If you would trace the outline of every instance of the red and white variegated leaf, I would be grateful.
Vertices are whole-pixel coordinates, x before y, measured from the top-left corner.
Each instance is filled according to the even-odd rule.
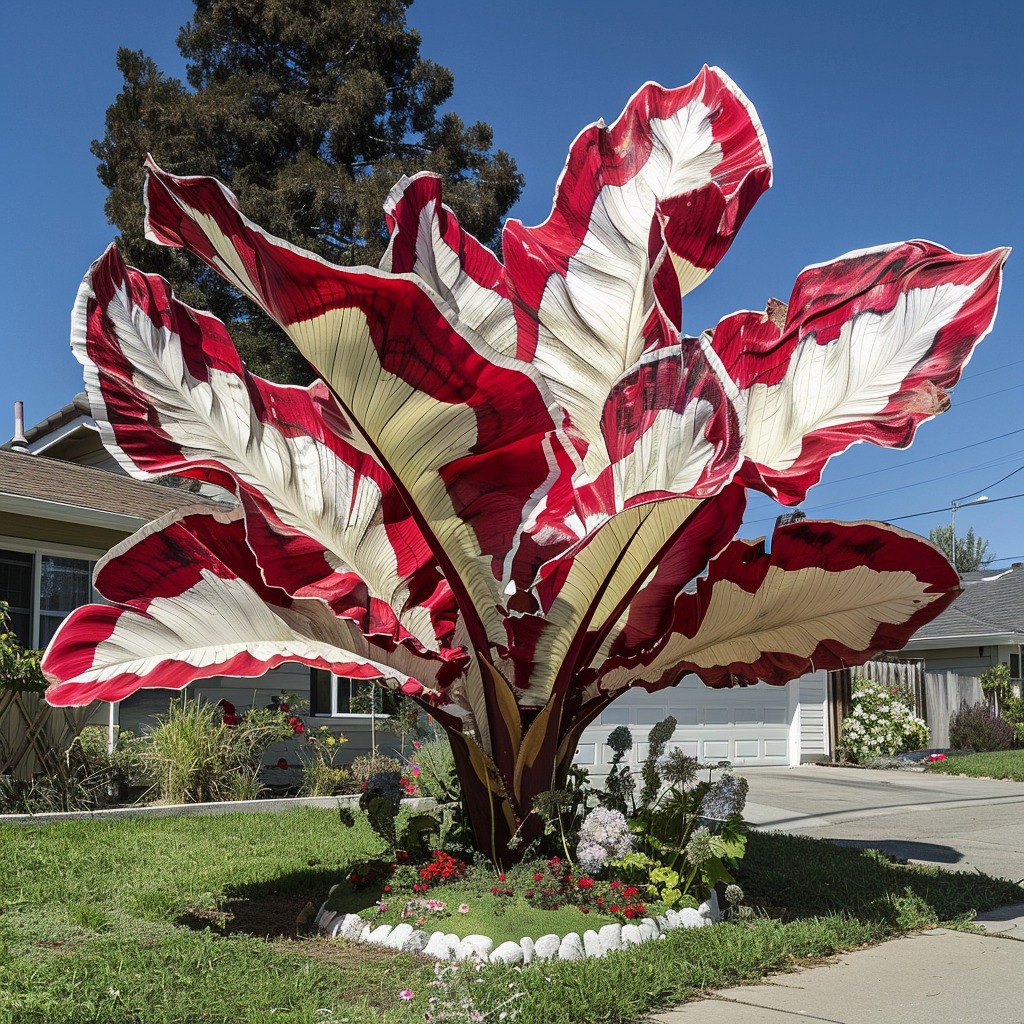
[[[845,524],[828,521],[803,521],[776,529],[769,554],[762,542],[734,541],[710,564],[706,578],[699,580],[695,592],[682,593],[676,600],[671,632],[641,657],[608,658],[589,694],[611,694],[636,684],[652,690],[675,684],[686,673],[695,673],[708,685],[718,687],[763,681],[780,685],[811,669],[837,669],[862,663],[879,651],[900,649],[914,632],[951,603],[959,593],[959,578],[942,553],[924,540],[894,527],[868,522]]]
[[[659,559],[654,570],[630,602],[626,611],[608,633],[591,663],[600,664],[610,656],[638,656],[658,643],[671,629],[676,597],[707,568],[708,562],[732,541],[742,521],[746,504],[745,489],[735,483],[729,485],[719,494],[703,503],[688,519],[686,528]]]
[[[765,314],[738,313],[722,321],[708,341],[741,393],[736,400],[745,431],[743,481],[791,505],[801,502],[832,456],[861,440],[892,447],[907,447],[920,423],[945,410],[950,405],[946,391],[956,383],[975,346],[990,331],[996,312],[1003,263],[1009,251],[1001,249],[977,256],[960,256],[930,242],[914,241],[849,254],[800,273],[781,329],[778,305]]]
[[[610,464],[594,484],[600,488],[603,477],[609,477],[614,487],[613,509],[620,509],[662,493],[704,497],[718,493],[733,476],[739,461],[742,439],[739,423],[730,395],[696,339],[685,338],[678,344],[644,354],[638,364],[616,381],[607,400],[602,419],[602,430]]]
[[[613,516],[574,547],[543,566],[535,591],[540,613],[509,618],[509,658],[516,667],[516,680],[527,684],[517,697],[522,705],[544,704],[556,688],[564,689],[589,642],[600,642],[606,629],[619,619],[628,603],[701,503],[697,498],[673,497],[635,505]]]
[[[426,282],[457,318],[460,324],[485,339],[492,348],[506,354],[516,354],[517,325],[509,287],[505,279],[505,268],[494,254],[460,226],[455,215],[442,201],[442,184],[439,176],[424,172],[409,178],[403,176],[392,190],[385,205],[385,213],[391,236],[388,249],[379,267],[383,270],[398,274],[414,274]]]
[[[757,197],[770,183],[770,157],[764,134],[751,105],[730,79],[717,69],[705,69],[691,84],[671,91],[650,83],[637,92],[614,125],[593,124],[576,138],[557,188],[552,213],[544,224],[533,229],[509,221],[503,236],[503,254],[520,310],[517,354],[538,367],[581,435],[597,447],[604,401],[613,383],[659,340],[646,337],[651,312],[658,298],[670,315],[678,310],[678,293],[688,291],[709,274]],[[669,288],[655,289],[656,270],[667,265],[674,269],[674,310]],[[600,453],[588,454],[591,473],[600,470]]]
[[[525,521],[552,482],[546,442],[561,424],[561,415],[535,371],[459,333],[443,303],[420,280],[365,268],[339,268],[263,232],[240,214],[233,196],[214,179],[171,177],[149,162],[147,182],[147,235],[153,240],[191,250],[266,310],[282,327],[334,392],[345,414],[398,487],[439,562],[465,615],[474,646],[480,651],[503,641],[500,576]],[[496,478],[504,479],[503,488],[487,491]],[[514,478],[504,473],[513,464]]]
[[[438,679],[454,675],[458,667],[438,658],[420,658],[402,646],[390,651],[371,643],[352,622],[335,617],[321,600],[294,601],[264,584],[245,541],[241,510],[213,512],[175,512],[153,523],[113,549],[96,567],[96,589],[119,605],[86,605],[74,611],[61,625],[43,660],[43,673],[51,683],[46,699],[55,706],[81,705],[97,699],[117,701],[143,688],[181,688],[195,680],[219,675],[258,676],[283,663],[293,661],[350,676],[381,680],[417,696],[442,689]]]
[[[248,536],[269,583],[295,596],[324,598],[336,613],[353,619],[367,632],[409,633],[433,648],[450,636],[454,613],[450,595],[431,552],[389,477],[371,457],[331,429],[330,420],[349,433],[326,386],[318,382],[307,389],[275,385],[247,373],[221,321],[176,301],[166,281],[126,266],[113,246],[86,274],[72,316],[72,349],[83,366],[91,406],[105,445],[131,474],[144,478],[173,473],[228,484],[246,507]]]

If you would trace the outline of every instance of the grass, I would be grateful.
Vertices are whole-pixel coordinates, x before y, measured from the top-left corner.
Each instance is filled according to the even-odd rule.
[[[997,779],[1001,779],[1024,782],[1024,749],[1019,749],[960,755],[949,755],[946,760],[929,765],[927,771],[935,773]]]
[[[435,982],[434,964],[421,958],[315,938],[291,938],[295,918],[308,900],[317,906],[349,863],[379,853],[374,836],[362,824],[346,830],[332,811],[304,809],[281,814],[0,826],[3,884],[0,888],[0,1021],[4,1024],[263,1024],[267,1019],[294,1024],[400,1024],[422,1020],[425,1010],[452,1021],[467,1020],[468,1010],[517,1010],[517,1024],[567,1024],[584,1021],[624,1024],[713,988],[742,982],[939,921],[947,921],[1022,898],[1019,886],[982,876],[895,865],[876,855],[811,839],[752,833],[740,880],[755,911],[752,920],[670,934],[665,941],[633,948],[604,960],[549,964],[519,972],[493,966],[478,976],[468,967]],[[398,995],[405,989],[416,993],[408,1002]]]

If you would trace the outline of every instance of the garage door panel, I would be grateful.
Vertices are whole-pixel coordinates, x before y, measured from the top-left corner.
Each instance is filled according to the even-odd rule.
[[[677,727],[666,749],[677,748],[702,761],[730,760],[739,768],[745,765],[764,764],[786,765],[790,762],[789,736],[790,730],[789,692],[787,687],[770,687],[763,683],[748,687],[729,689],[706,688],[696,677],[688,677],[677,686],[651,694],[641,688],[629,691],[604,710],[598,722],[590,726],[582,736],[578,763],[585,764],[596,782],[606,775],[613,753],[607,745],[607,738],[612,729],[626,724],[633,734],[634,747],[624,761],[636,770],[641,766],[648,750],[647,736],[651,727],[670,715],[676,718]],[[584,761],[590,756],[588,743],[598,755],[596,763]]]

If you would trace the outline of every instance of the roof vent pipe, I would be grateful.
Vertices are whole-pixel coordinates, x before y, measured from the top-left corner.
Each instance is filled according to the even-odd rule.
[[[24,410],[22,401],[16,401],[14,404],[14,414],[15,424],[14,435],[10,443],[11,450],[27,451],[28,445],[27,439],[24,432]]]

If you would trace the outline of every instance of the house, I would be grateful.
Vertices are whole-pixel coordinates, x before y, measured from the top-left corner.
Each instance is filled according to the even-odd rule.
[[[1013,684],[1020,689],[1022,677],[1022,647],[1024,643],[1024,563],[1016,562],[1008,568],[980,570],[963,575],[963,592],[952,605],[914,634],[899,656],[924,659],[927,672],[954,672],[964,675],[978,676],[996,664],[1007,664]]]
[[[796,764],[826,757],[832,749],[827,711],[828,673],[813,671],[784,687],[764,685],[712,690],[690,675],[677,686],[651,695],[643,690],[630,691],[614,702],[582,736],[576,759],[596,780],[606,774],[611,757],[606,737],[617,725],[629,725],[634,735],[633,763],[638,766],[646,756],[646,738],[651,726],[671,714],[679,723],[671,743],[704,761],[729,760],[738,766]],[[74,604],[94,599],[88,581],[92,563],[114,544],[157,515],[196,500],[196,495],[128,478],[118,463],[103,447],[84,392],[49,417],[22,432],[22,447],[39,458],[0,451],[5,460],[18,459],[22,478],[38,477],[34,485],[41,488],[43,479],[63,478],[68,485],[58,493],[77,494],[84,487],[83,505],[70,498],[61,535],[37,529],[46,543],[62,538],[71,547],[40,547],[39,559],[61,551],[71,552],[81,561]],[[350,741],[345,753],[353,755],[371,747],[371,726],[378,723],[367,713],[370,684],[287,664],[258,679],[212,679],[194,683],[188,690],[214,702],[224,696],[240,708],[266,704],[274,694],[295,693],[309,700],[312,716],[340,727]],[[153,716],[165,710],[174,691],[147,689],[123,701],[111,711],[111,722],[136,732],[153,722]],[[90,517],[111,506],[119,511],[118,528],[94,535],[81,532]],[[52,625],[30,634],[33,643],[45,644],[59,620],[47,620]],[[7,545],[2,538],[9,532],[0,524],[0,546],[14,551],[21,542],[12,537]],[[32,464],[47,464],[33,475]],[[73,606],[70,596],[61,617]]]

